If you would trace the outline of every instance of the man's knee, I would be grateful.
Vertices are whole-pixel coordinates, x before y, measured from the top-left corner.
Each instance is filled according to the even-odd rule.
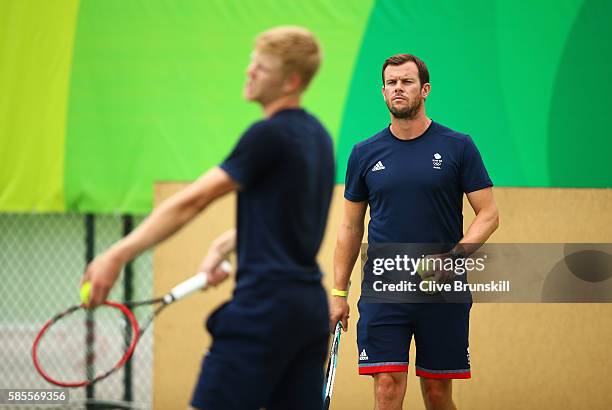
[[[395,400],[401,397],[405,394],[406,384],[406,373],[381,373],[375,375],[375,391],[377,399],[387,400],[385,401]]]
[[[452,380],[448,379],[428,379],[422,378],[421,382],[423,397],[427,408],[446,408],[447,404],[452,403]]]

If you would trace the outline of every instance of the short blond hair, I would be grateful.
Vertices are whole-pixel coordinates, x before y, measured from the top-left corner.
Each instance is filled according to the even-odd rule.
[[[258,51],[280,57],[283,63],[283,68],[286,73],[298,73],[302,81],[302,89],[306,89],[308,85],[317,72],[322,56],[321,49],[315,36],[308,30],[302,27],[296,26],[280,26],[268,30],[258,35],[255,42],[255,46]]]

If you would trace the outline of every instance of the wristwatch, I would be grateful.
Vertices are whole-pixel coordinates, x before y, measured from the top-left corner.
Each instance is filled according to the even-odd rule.
[[[449,256],[453,259],[461,259],[466,257],[467,256],[464,251],[457,250],[455,246],[454,248],[453,247],[449,252]]]

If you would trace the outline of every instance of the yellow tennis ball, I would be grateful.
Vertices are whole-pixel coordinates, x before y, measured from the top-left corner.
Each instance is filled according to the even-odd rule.
[[[89,300],[90,293],[91,287],[91,282],[87,281],[85,282],[84,282],[80,290],[80,297],[81,301],[83,304],[87,304]]]
[[[433,261],[433,258],[425,257],[424,257],[420,259],[416,272],[420,276],[422,280],[423,278],[424,273],[429,269],[426,268],[432,268],[433,264],[428,261]]]
[[[433,263],[428,261],[433,261],[433,258],[425,257],[420,260],[417,268],[417,272],[421,279],[421,282],[431,282],[436,283],[435,279],[432,275],[424,279],[423,274],[429,270],[427,268],[431,269],[433,267]],[[424,293],[432,295],[438,292],[435,290],[422,290]],[[427,284],[425,289],[431,289]]]

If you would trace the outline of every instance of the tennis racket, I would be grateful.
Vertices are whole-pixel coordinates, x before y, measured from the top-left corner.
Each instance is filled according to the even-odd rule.
[[[326,373],[324,381],[323,398],[323,409],[328,410],[330,406],[336,373],[338,356],[340,339],[342,331],[342,326],[340,320],[335,327]],[[350,281],[347,288],[347,290],[350,289]]]
[[[81,387],[93,384],[106,378],[122,367],[132,356],[138,342],[149,327],[156,316],[169,305],[207,286],[207,278],[205,273],[199,273],[171,289],[166,295],[151,300],[126,302],[122,303],[107,301],[92,311],[83,305],[75,305],[54,316],[46,322],[36,336],[32,348],[32,357],[35,368],[44,379],[55,385],[63,387]],[[153,311],[140,326],[132,310],[144,306],[153,307]],[[227,272],[231,271],[231,264],[225,260],[220,267]]]
[[[323,395],[324,404],[323,407],[324,410],[328,410],[330,406],[331,399],[335,378],[337,365],[339,346],[340,339],[342,328],[340,321],[336,325],[332,342],[328,364],[326,372]]]

